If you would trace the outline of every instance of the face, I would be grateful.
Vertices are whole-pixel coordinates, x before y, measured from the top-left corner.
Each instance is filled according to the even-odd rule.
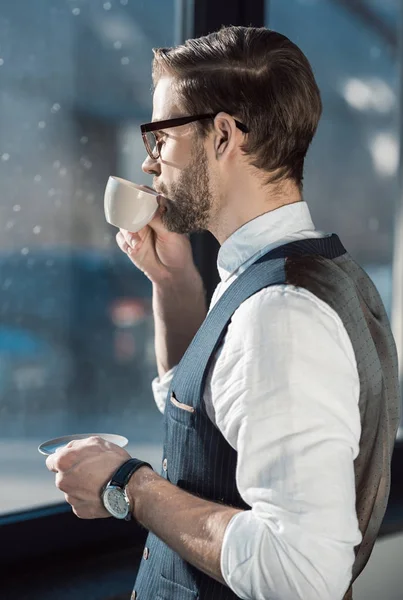
[[[214,202],[207,154],[202,139],[198,135],[195,127],[190,124],[183,126],[164,130],[159,137],[161,141],[160,158],[154,161],[149,156],[143,164],[143,171],[154,175],[154,188],[165,197],[164,204],[166,209],[161,218],[168,231],[184,234],[190,233],[208,228]],[[172,79],[163,77],[158,83],[154,95],[154,101],[153,120],[162,120],[186,115],[176,103],[172,88]]]

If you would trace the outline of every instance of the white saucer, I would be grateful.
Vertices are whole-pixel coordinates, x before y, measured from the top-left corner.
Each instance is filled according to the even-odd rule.
[[[128,439],[123,436],[115,434],[93,433],[86,434],[76,434],[64,436],[57,438],[49,440],[43,443],[38,447],[38,451],[42,454],[46,456],[53,454],[59,447],[63,447],[71,441],[84,439],[93,436],[97,436],[102,438],[107,441],[115,444],[123,448],[128,444]]]

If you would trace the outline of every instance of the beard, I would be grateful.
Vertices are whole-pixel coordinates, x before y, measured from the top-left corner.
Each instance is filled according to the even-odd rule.
[[[166,210],[161,216],[162,222],[168,231],[180,234],[188,234],[198,232],[207,229],[210,217],[213,198],[209,179],[207,154],[204,147],[197,147],[191,162],[183,171],[179,180],[168,187],[160,181],[159,190],[164,197],[164,205]]]

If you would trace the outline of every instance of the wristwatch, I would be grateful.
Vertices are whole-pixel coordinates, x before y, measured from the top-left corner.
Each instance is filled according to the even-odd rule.
[[[152,466],[148,463],[135,458],[131,458],[124,463],[114,474],[111,479],[104,488],[101,495],[104,506],[109,513],[114,517],[118,519],[131,520],[131,512],[129,500],[125,488],[129,481],[131,476],[141,467],[146,466],[152,469]]]

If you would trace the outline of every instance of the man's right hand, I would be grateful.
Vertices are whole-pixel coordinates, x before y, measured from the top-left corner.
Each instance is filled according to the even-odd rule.
[[[127,254],[131,261],[153,282],[153,309],[155,329],[155,347],[158,371],[160,377],[179,363],[182,357],[207,314],[206,300],[202,279],[194,263],[190,241],[187,235],[178,234],[170,232],[163,225],[160,215],[164,212],[163,198],[158,197],[159,208],[152,222],[135,234],[121,229],[117,235],[117,242],[121,250]]]
[[[194,264],[191,245],[188,236],[169,232],[164,226],[161,219],[161,215],[165,209],[161,203],[164,199],[160,195],[158,199],[159,207],[152,221],[137,233],[133,233],[120,229],[116,237],[118,245],[122,251],[128,255],[133,264],[141,270],[153,283],[158,284],[170,279],[174,280],[194,273],[196,269]]]

